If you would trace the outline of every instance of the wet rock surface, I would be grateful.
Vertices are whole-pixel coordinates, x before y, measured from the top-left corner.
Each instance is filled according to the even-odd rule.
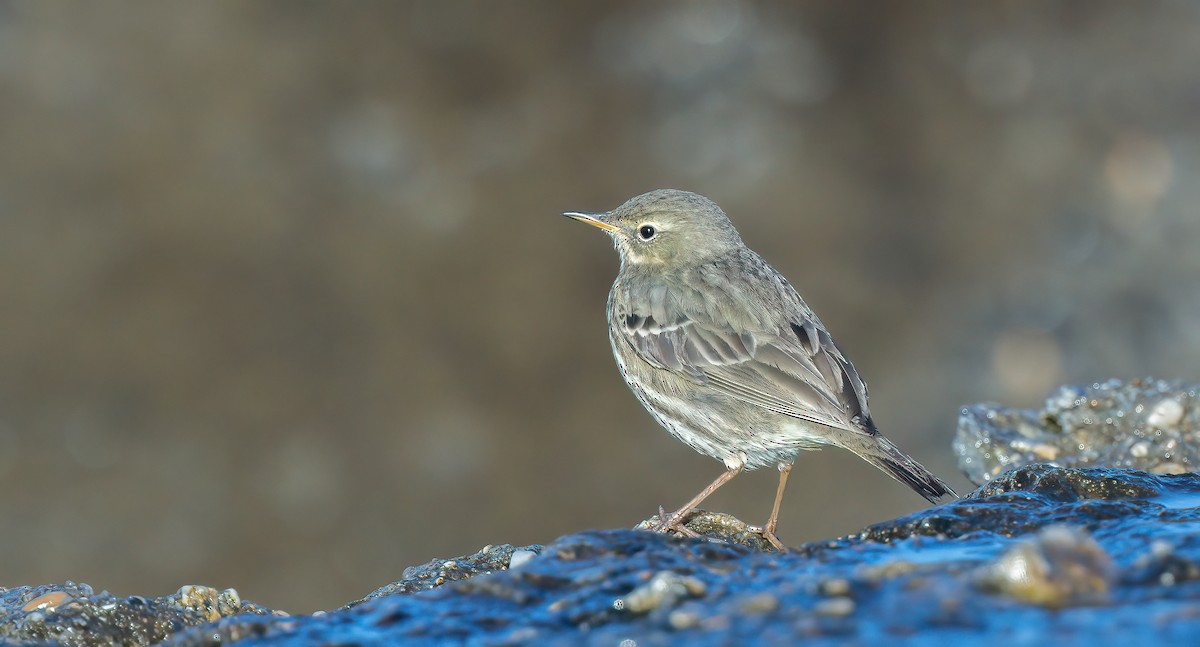
[[[337,610],[302,616],[277,615],[208,588],[155,600],[94,596],[86,585],[9,589],[0,594],[0,636],[13,641],[59,641],[66,644],[146,644],[160,639],[172,645],[357,643],[415,641],[491,644],[654,644],[834,643],[913,639],[929,645],[1045,644],[1047,640],[1135,644],[1195,641],[1200,629],[1200,475],[1159,475],[1119,469],[1072,469],[1037,464],[1006,473],[962,499],[876,525],[841,539],[804,545],[779,554],[751,548],[754,529],[724,515],[695,514],[687,527],[701,537],[674,537],[635,530],[594,531],[565,536],[544,547],[488,546],[474,555],[433,562],[407,570],[404,579]]]
[[[155,598],[135,596],[117,597],[105,592],[96,593],[88,584],[67,583],[41,586],[22,586],[0,590],[0,639],[6,643],[57,643],[73,645],[144,645],[158,643],[185,629],[239,614],[243,617],[273,613],[250,602],[243,602],[235,590],[218,591],[208,587],[188,585],[171,595]]]
[[[729,514],[698,510],[693,510],[682,519],[680,529],[671,531],[669,535],[679,537],[715,537],[726,543],[763,551],[775,550],[762,534],[761,528],[747,524]],[[639,524],[633,529],[650,531],[658,527],[661,521],[661,515],[655,515]]]
[[[1141,470],[1162,474],[1175,474],[1194,470],[1200,463],[1200,386],[1173,381],[1145,378],[1126,382],[1115,380],[1083,386],[1063,386],[1051,395],[1042,411],[1006,408],[988,403],[963,408],[954,444],[961,470],[976,484],[984,483],[1009,469],[1040,462],[1067,467],[1109,466]]]
[[[514,565],[519,565],[535,556],[543,550],[543,546],[535,545],[519,548],[506,544],[495,546],[489,545],[474,554],[454,559],[436,559],[422,565],[406,569],[401,580],[377,589],[363,598],[347,604],[344,608],[349,608],[368,601],[393,595],[433,589],[448,582],[456,581],[507,569]]]
[[[1032,538],[1018,542],[996,560],[977,570],[978,580],[982,589],[1008,596],[1019,601],[1051,607],[1106,603],[1109,589],[1114,585],[1115,571],[1111,557],[1086,530],[1066,525],[1056,525],[1044,528]]]

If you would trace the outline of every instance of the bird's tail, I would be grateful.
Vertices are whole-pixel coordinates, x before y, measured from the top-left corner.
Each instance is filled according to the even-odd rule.
[[[944,482],[910,456],[904,453],[888,440],[880,435],[868,436],[859,434],[856,442],[846,443],[846,447],[896,480],[906,485],[932,503],[936,503],[940,498],[948,495],[957,498],[957,494]]]

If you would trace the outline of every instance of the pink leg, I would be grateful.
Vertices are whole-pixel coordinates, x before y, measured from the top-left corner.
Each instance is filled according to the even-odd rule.
[[[781,503],[785,489],[787,480],[793,465],[794,464],[790,463],[780,463],[778,467],[780,474],[780,478],[775,499],[769,519],[763,529],[763,535],[765,539],[781,552],[785,549],[775,534]]]
[[[723,485],[740,473],[744,466],[745,459],[741,455],[725,460],[727,469],[695,497],[666,519],[661,521],[655,531],[663,533],[675,529],[687,514]]]

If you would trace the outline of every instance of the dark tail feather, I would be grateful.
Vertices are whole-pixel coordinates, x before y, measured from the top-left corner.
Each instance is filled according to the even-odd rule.
[[[889,441],[881,436],[873,436],[869,442],[870,446],[855,450],[860,456],[896,480],[905,484],[932,503],[936,503],[941,497],[950,496],[957,498],[957,494],[945,483],[911,457],[905,454]]]

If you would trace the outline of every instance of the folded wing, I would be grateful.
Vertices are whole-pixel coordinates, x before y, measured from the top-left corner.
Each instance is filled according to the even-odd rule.
[[[777,413],[829,427],[875,433],[866,405],[866,389],[856,371],[826,333],[811,321],[789,322],[778,330],[770,332],[740,330],[732,323],[716,321],[706,313],[672,312],[659,299],[650,313],[620,314],[619,332],[645,361],[655,366],[679,372],[741,401]]]

